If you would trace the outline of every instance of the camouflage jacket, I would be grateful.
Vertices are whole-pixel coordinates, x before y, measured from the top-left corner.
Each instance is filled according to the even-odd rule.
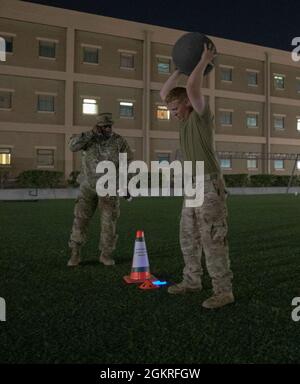
[[[117,171],[119,164],[119,153],[127,153],[127,159],[129,164],[133,159],[133,154],[126,140],[121,136],[113,132],[109,139],[105,139],[100,135],[94,134],[91,130],[80,134],[73,135],[70,139],[69,143],[69,147],[72,152],[82,151],[81,170],[79,178],[79,182],[84,181],[88,181],[91,185],[95,186],[96,182],[100,176],[100,175],[96,173],[96,167],[100,161],[111,161],[115,164]]]

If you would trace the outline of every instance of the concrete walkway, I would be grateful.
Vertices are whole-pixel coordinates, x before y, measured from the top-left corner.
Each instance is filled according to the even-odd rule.
[[[77,197],[79,190],[78,188],[66,188],[64,189],[0,189],[0,201],[30,201],[52,199],[74,199]],[[258,188],[254,187],[250,188],[227,188],[230,195],[255,195],[278,194],[286,194],[287,187],[264,187]],[[293,187],[289,189],[289,194],[300,194],[300,187]]]

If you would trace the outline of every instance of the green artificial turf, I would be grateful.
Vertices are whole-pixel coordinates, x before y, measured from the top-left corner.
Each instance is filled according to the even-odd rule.
[[[68,200],[29,202],[0,202],[1,231],[0,254],[0,297],[5,298],[7,307],[7,322],[0,322],[0,362],[113,363],[279,363],[300,361],[300,322],[291,321],[292,298],[300,295],[300,197],[284,196],[237,196],[228,198],[230,228],[229,233],[231,263],[234,276],[234,289],[236,303],[218,310],[209,311],[202,308],[200,303],[211,294],[211,283],[205,271],[203,292],[180,296],[168,295],[166,287],[153,291],[144,291],[123,282],[123,276],[130,273],[136,229],[144,229],[151,270],[154,275],[172,282],[180,281],[183,264],[179,246],[178,233],[181,203],[181,198],[139,198],[130,203],[122,201],[118,244],[115,267],[105,267],[98,263],[97,249],[99,233],[99,218],[96,214],[89,229],[89,240],[83,250],[83,265],[73,269],[67,268],[68,252],[67,244],[73,217],[74,201]]]

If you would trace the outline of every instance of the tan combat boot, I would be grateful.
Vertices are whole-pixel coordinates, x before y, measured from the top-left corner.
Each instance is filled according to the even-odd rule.
[[[72,267],[78,266],[79,265],[81,261],[80,250],[79,248],[73,247],[75,248],[71,248],[71,256],[67,264],[67,266]]]
[[[115,265],[115,261],[111,258],[111,256],[102,252],[99,259],[100,263],[102,263],[106,266],[113,266]]]
[[[206,308],[207,309],[214,309],[222,307],[226,305],[234,302],[234,297],[232,292],[225,292],[223,293],[215,294],[206,300],[202,303],[202,307]]]
[[[171,294],[182,294],[194,292],[200,292],[202,288],[201,286],[197,287],[191,287],[184,281],[181,282],[173,285],[168,288],[168,293]]]

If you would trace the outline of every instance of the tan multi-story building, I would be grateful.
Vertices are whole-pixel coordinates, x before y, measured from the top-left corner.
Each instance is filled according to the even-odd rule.
[[[70,152],[67,144],[71,135],[91,129],[99,112],[111,111],[114,116],[116,131],[126,137],[135,154],[135,159],[152,160],[173,160],[178,156],[179,138],[177,123],[170,120],[169,112],[159,98],[159,90],[174,68],[171,58],[172,46],[185,31],[176,30],[13,0],[0,0],[0,41],[6,40],[6,61],[0,61],[0,169],[7,169],[13,177],[23,170],[34,169],[43,169],[63,171],[67,179],[71,171],[80,169],[80,154]],[[300,72],[299,63],[293,61],[289,52],[212,37],[219,53],[215,69],[205,81],[204,93],[215,115],[216,129],[216,147],[224,173],[264,173],[291,174],[296,159],[292,155],[300,153]]]

